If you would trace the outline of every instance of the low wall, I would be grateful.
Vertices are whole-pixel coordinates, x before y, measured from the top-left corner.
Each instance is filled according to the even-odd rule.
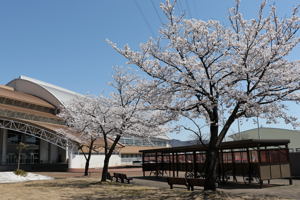
[[[69,171],[73,171],[79,169],[84,169],[86,161],[84,155],[80,154],[76,154],[78,155],[73,155],[71,163],[69,163]],[[93,170],[96,170],[102,168],[104,163],[104,155],[92,155],[91,158],[89,168]],[[121,164],[121,157],[117,154],[115,155],[113,154],[110,159],[109,163],[109,167],[116,166],[120,166]]]
[[[300,152],[292,152],[291,151],[290,156],[291,172],[292,176],[295,177],[300,177]]]

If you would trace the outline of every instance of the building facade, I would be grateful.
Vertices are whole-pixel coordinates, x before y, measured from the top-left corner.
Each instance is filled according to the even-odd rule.
[[[292,130],[275,128],[271,128],[259,127],[261,128],[257,128],[244,131],[229,136],[231,139],[236,140],[255,139],[288,139],[290,140],[289,147],[290,152],[300,152],[300,131],[296,130]]]
[[[72,91],[41,81],[24,76],[20,77],[11,81],[5,85],[0,85],[0,152],[1,160],[0,170],[9,170],[14,169],[19,160],[24,169],[34,169],[49,170],[66,169],[73,171],[84,169],[85,163],[84,155],[78,149],[78,144],[85,143],[78,137],[78,133],[72,132],[61,133],[60,129],[67,129],[62,119],[56,116],[60,108],[65,105],[71,100],[82,95]],[[168,138],[154,138],[145,142],[142,138],[126,137],[121,140],[110,160],[110,166],[117,166],[131,164],[140,161],[139,149],[147,149],[147,146],[168,146]],[[98,169],[103,165],[104,155],[101,149],[103,142],[100,138],[98,142],[99,147],[99,151],[94,151],[90,163],[90,168]],[[19,153],[19,146],[20,142],[25,143],[26,147]]]

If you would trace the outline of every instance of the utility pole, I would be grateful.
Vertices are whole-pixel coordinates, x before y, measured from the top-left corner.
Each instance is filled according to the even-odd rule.
[[[257,120],[258,132],[257,130],[258,134],[258,139],[260,140],[261,139],[260,135],[260,131],[259,122],[258,116],[257,115]]]
[[[242,139],[242,137],[240,131],[240,120],[239,119],[237,120],[238,124],[238,131],[240,138],[241,141]]]

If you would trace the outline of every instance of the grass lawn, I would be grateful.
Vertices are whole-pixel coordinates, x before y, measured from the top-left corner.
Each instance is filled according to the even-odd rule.
[[[14,200],[44,200],[42,199],[51,200],[69,199],[78,200],[87,200],[106,199],[115,200],[120,199],[137,200],[169,200],[182,199],[186,200],[195,199],[201,200],[202,199],[240,199],[238,200],[247,199],[279,199],[275,197],[267,196],[254,197],[245,195],[227,194],[223,192],[205,194],[200,190],[192,192],[181,189],[158,189],[153,187],[136,186],[132,184],[110,183],[99,184],[98,179],[92,178],[64,178],[60,179],[43,181],[37,181],[18,183],[0,184],[0,200],[7,200],[9,199]]]

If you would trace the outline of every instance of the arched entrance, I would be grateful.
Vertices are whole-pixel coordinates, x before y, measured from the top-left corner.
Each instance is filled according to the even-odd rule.
[[[21,158],[21,164],[27,169],[31,169],[46,168],[50,169],[55,170],[55,167],[61,168],[64,165],[67,169],[68,150],[76,147],[76,143],[65,135],[49,129],[48,127],[44,127],[39,124],[34,123],[27,121],[0,117],[1,143],[1,169],[12,169],[17,162],[17,145],[21,142],[27,144],[27,148],[22,151]]]

